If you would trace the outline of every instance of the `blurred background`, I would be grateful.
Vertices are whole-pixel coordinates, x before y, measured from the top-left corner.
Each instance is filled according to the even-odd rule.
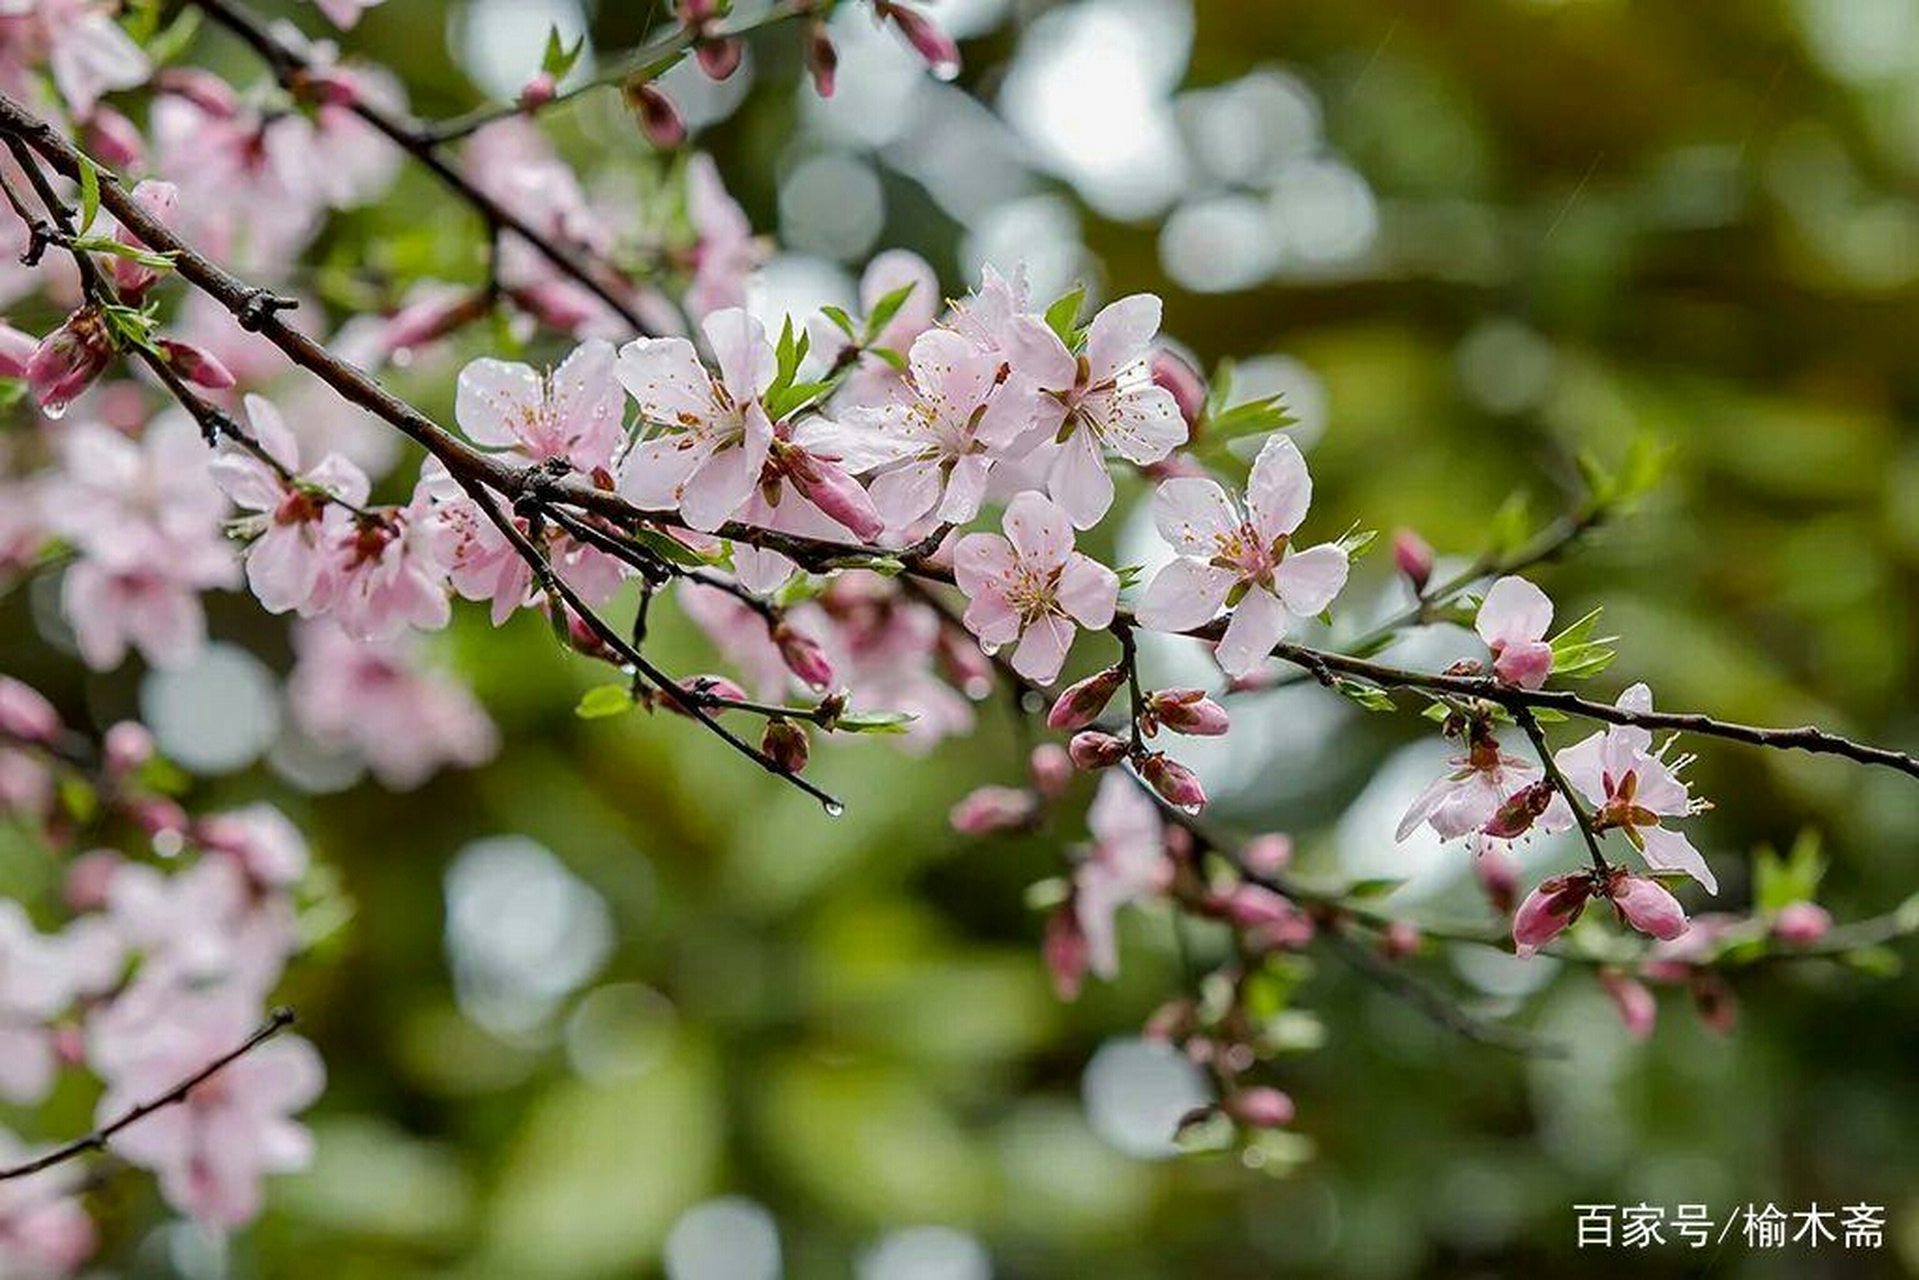
[[[8,668],[105,722],[137,711],[205,782],[202,808],[264,795],[288,807],[338,881],[287,993],[330,1067],[314,1170],[276,1183],[266,1219],[223,1252],[182,1226],[132,1236],[128,1275],[376,1279],[657,1275],[680,1280],[1687,1275],[1856,1276],[1919,1272],[1919,1094],[1912,1088],[1919,991],[1896,964],[1777,966],[1741,978],[1739,1027],[1721,1038],[1669,992],[1652,1042],[1630,1042],[1588,974],[1439,949],[1424,965],[1491,1013],[1513,1009],[1572,1054],[1533,1061],[1462,1043],[1338,968],[1310,976],[1285,1083],[1300,1105],[1297,1160],[1173,1159],[1167,1133],[1202,1084],[1136,1031],[1180,974],[1165,915],[1125,920],[1122,979],[1063,1007],[1046,988],[1023,888],[1055,870],[1059,838],[962,842],[943,815],[974,784],[1018,780],[1025,744],[1000,701],[980,705],[978,733],[919,759],[864,742],[817,752],[817,774],[851,801],[837,821],[674,721],[573,717],[592,670],[559,654],[532,613],[496,631],[471,607],[437,643],[502,729],[498,757],[404,793],[305,758],[283,730],[284,633],[240,596],[214,599],[214,648],[186,672],[89,677],[36,635],[52,603],[44,590],[0,604]],[[1207,366],[1233,358],[1241,393],[1284,392],[1319,485],[1309,535],[1408,525],[1464,564],[1519,494],[1537,527],[1579,500],[1578,453],[1618,462],[1646,435],[1670,451],[1661,486],[1541,580],[1567,621],[1602,603],[1621,655],[1595,693],[1646,678],[1662,703],[1765,724],[1816,722],[1909,750],[1919,741],[1913,589],[1919,549],[1919,3],[1909,0],[1298,2],[1287,0],[934,0],[927,11],[964,41],[966,72],[944,85],[852,5],[835,17],[840,91],[824,103],[807,86],[790,27],[763,34],[728,83],[679,67],[665,83],[758,229],[778,239],[754,298],[769,315],[853,301],[860,266],[882,246],[919,250],[958,294],[986,262],[1025,262],[1041,299],[1083,280],[1096,298],[1162,292],[1170,331]],[[1233,828],[1294,832],[1308,865],[1408,879],[1400,900],[1455,920],[1480,911],[1461,852],[1390,834],[1443,752],[1416,715],[1375,716],[1313,688],[1240,701],[1230,750],[1193,756]],[[1746,854],[1823,832],[1829,905],[1841,920],[1890,910],[1919,881],[1919,793],[1908,778],[1838,762],[1696,742],[1695,788],[1718,804],[1697,826],[1733,909],[1747,901]],[[553,24],[612,58],[660,22],[653,5],[602,0],[388,0],[341,43],[398,71],[418,112],[440,116],[518,90]],[[1724,1214],[1765,1202],[1886,1205],[1884,1249],[1577,1248],[1573,1204],[1705,1203]],[[478,229],[414,168],[384,204],[335,219],[319,257],[366,274],[478,276]],[[554,114],[553,136],[588,175],[646,170],[650,155],[610,90]],[[1361,564],[1332,642],[1405,603],[1385,556]],[[436,360],[393,379],[418,404],[446,416],[456,362]],[[675,617],[655,641],[670,670],[712,669],[711,650]],[[1117,563],[1147,561],[1155,541],[1137,508],[1118,531]],[[1443,631],[1408,641],[1407,662],[1443,662],[1467,642]],[[1204,678],[1192,652],[1153,648],[1149,677]],[[111,1184],[129,1224],[154,1212],[134,1175]],[[240,51],[206,34],[198,58],[252,76]],[[1566,866],[1567,851],[1541,843],[1528,867]],[[60,1099],[78,1133],[91,1100]]]

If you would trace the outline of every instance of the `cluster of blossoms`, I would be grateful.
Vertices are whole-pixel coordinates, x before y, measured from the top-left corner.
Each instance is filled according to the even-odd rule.
[[[949,302],[926,261],[892,250],[869,264],[856,316],[832,306],[773,330],[746,305],[765,246],[704,155],[656,166],[647,191],[583,180],[535,123],[574,57],[556,46],[517,103],[474,129],[418,142],[496,231],[482,284],[422,278],[328,336],[336,385],[393,364],[452,382],[454,435],[403,421],[430,456],[407,472],[388,432],[329,389],[288,383],[287,344],[198,293],[164,311],[171,260],[119,225],[82,244],[0,211],[0,239],[53,273],[0,272],[0,305],[38,284],[69,316],[43,336],[0,325],[0,376],[18,380],[40,411],[1,455],[0,577],[56,566],[72,645],[91,668],[189,663],[207,642],[206,592],[244,589],[292,629],[288,701],[305,738],[361,757],[393,788],[493,754],[498,734],[467,690],[432,666],[428,634],[450,625],[458,598],[484,606],[496,627],[531,609],[616,680],[582,699],[582,715],[647,706],[688,714],[802,786],[815,734],[884,732],[917,751],[973,726],[975,704],[1001,682],[1030,699],[1102,647],[1118,653],[1053,697],[1025,785],[983,787],[955,805],[950,821],[965,834],[1036,830],[1086,805],[1087,838],[1044,892],[1043,960],[1064,998],[1118,972],[1124,913],[1160,910],[1227,936],[1226,958],[1147,1027],[1207,1072],[1218,1100],[1188,1120],[1256,1142],[1294,1117],[1270,1066],[1298,1037],[1281,1013],[1303,948],[1331,937],[1389,965],[1419,949],[1420,935],[1339,891],[1307,891],[1291,878],[1292,841],[1274,833],[1233,846],[1200,821],[1208,791],[1174,744],[1229,733],[1228,695],[1258,688],[1278,657],[1370,706],[1415,687],[1460,754],[1408,809],[1400,831],[1462,841],[1519,955],[1552,945],[1597,898],[1658,944],[1603,979],[1633,1030],[1650,1025],[1648,981],[1683,983],[1721,1024],[1732,1006],[1714,961],[1752,922],[1690,921],[1661,876],[1718,884],[1679,823],[1702,809],[1669,742],[1654,746],[1646,687],[1629,687],[1605,731],[1550,754],[1527,698],[1605,665],[1588,618],[1550,638],[1552,602],[1517,575],[1492,581],[1472,621],[1487,655],[1430,678],[1301,647],[1301,633],[1335,606],[1369,534],[1307,543],[1313,477],[1272,404],[1231,405],[1162,339],[1159,299],[1125,295],[1080,323],[1081,296],[1035,300],[1021,270],[984,269],[977,288]],[[190,819],[160,785],[144,731],[120,725],[85,768],[53,709],[24,685],[0,682],[0,807],[68,845],[102,825],[75,812],[75,778],[135,851],[86,851],[71,863],[65,928],[41,934],[11,902],[0,916],[0,1088],[12,1102],[42,1097],[57,1065],[88,1068],[106,1085],[102,1123],[217,1057],[245,1034],[299,943],[292,897],[307,856],[296,834],[270,809]],[[280,289],[332,213],[378,198],[400,157],[370,121],[405,104],[400,84],[282,26],[277,80],[240,89],[202,70],[153,67],[101,2],[0,0],[0,85],[61,114],[132,188],[118,215]],[[319,1063],[300,1041],[279,1038],[116,1141],[182,1211],[227,1228],[253,1216],[261,1175],[300,1163],[305,1135],[289,1118],[319,1091]],[[0,1204],[0,1243],[43,1271],[70,1271],[87,1253],[86,1222],[62,1199]],[[710,638],[732,673],[666,678],[640,652],[651,606],[663,595]],[[1148,582],[1100,558],[1125,488],[1143,488],[1165,555]],[[1143,631],[1211,646],[1221,688],[1148,686],[1138,663]],[[680,0],[681,31],[708,76],[729,77],[741,60],[727,5]],[[1592,861],[1520,893],[1513,843],[1577,829]],[[558,360],[452,359],[469,324],[493,316]],[[876,0],[871,11],[945,75],[957,51],[915,7]],[[1435,591],[1431,549],[1403,535],[1394,553],[1425,622],[1475,583]],[[686,129],[657,85],[634,76],[625,93],[649,141],[678,148]],[[1796,900],[1761,921],[1786,946],[1818,941],[1824,913]],[[819,13],[804,7],[806,62],[821,93],[833,90],[836,60]],[[137,352],[182,406],[155,412],[153,387],[108,374]],[[265,293],[264,313],[320,338],[320,309]],[[146,137],[102,97],[137,87],[149,92]],[[332,21],[348,27],[373,0],[316,0]],[[634,621],[615,629],[600,614],[626,601]],[[729,726],[764,719],[757,749]],[[1501,742],[1523,728],[1536,763]],[[7,158],[8,189],[34,188]]]
[[[85,1071],[101,1083],[96,1122],[103,1126],[170,1091],[240,1044],[266,1019],[266,1005],[288,961],[303,947],[296,897],[310,860],[305,841],[283,814],[266,804],[206,815],[190,815],[172,795],[180,780],[139,723],[116,723],[96,744],[65,725],[49,701],[18,680],[0,675],[0,819],[37,833],[49,848],[68,854],[61,928],[44,933],[18,902],[0,899],[0,1101],[28,1107],[47,1099],[62,1073]],[[170,1205],[215,1229],[237,1228],[259,1211],[262,1177],[303,1167],[311,1138],[293,1116],[318,1098],[325,1076],[319,1057],[305,1040],[279,1035],[115,1139],[118,1156],[154,1172]],[[84,1262],[95,1246],[91,1221],[58,1185],[8,1187],[0,1201],[0,1274],[65,1275]],[[32,1155],[17,1139],[0,1131],[8,1165]]]

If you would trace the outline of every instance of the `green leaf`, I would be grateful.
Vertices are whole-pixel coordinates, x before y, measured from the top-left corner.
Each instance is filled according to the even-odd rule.
[[[1357,522],[1338,540],[1337,545],[1346,552],[1349,561],[1359,559],[1369,552],[1375,543],[1379,535],[1377,530],[1361,530]]]
[[[785,318],[776,347],[776,371],[773,387],[790,384],[795,376],[802,357],[795,335],[792,319],[790,315]]]
[[[868,342],[875,339],[893,319],[916,288],[915,282],[909,282],[885,294],[875,305],[866,320],[865,338]]]
[[[1203,418],[1208,421],[1226,411],[1231,402],[1231,394],[1236,373],[1236,363],[1230,359],[1222,359],[1216,366],[1208,391]]]
[[[1296,421],[1285,408],[1283,395],[1274,394],[1240,404],[1207,419],[1200,434],[1201,443],[1209,453],[1221,452],[1227,444],[1239,439],[1285,428]]]
[[[1396,709],[1395,703],[1387,692],[1374,686],[1343,679],[1336,682],[1337,691],[1369,711],[1388,712]]]
[[[1815,900],[1826,866],[1821,850],[1821,838],[1816,830],[1807,827],[1800,834],[1784,858],[1767,846],[1758,851],[1754,865],[1754,900],[1760,914],[1769,917],[1791,903]]]
[[[580,698],[575,709],[575,714],[581,719],[598,719],[624,714],[636,705],[630,689],[625,684],[603,684],[587,690]]]
[[[780,421],[833,389],[833,383],[826,381],[810,381],[779,386],[769,391],[763,401],[766,412],[773,421]]]
[[[1053,909],[1066,901],[1070,894],[1069,882],[1064,877],[1050,877],[1029,884],[1023,894],[1024,904],[1028,910],[1044,912]]]
[[[1358,900],[1370,900],[1385,897],[1406,882],[1399,878],[1373,878],[1355,882],[1347,887],[1345,897]]]
[[[174,61],[184,52],[197,33],[201,24],[202,14],[197,6],[187,6],[162,30],[142,41],[150,63],[156,67],[163,66]]]
[[[835,305],[828,304],[821,308],[821,313],[850,339],[857,341],[857,331],[851,318],[844,309]]]
[[[584,50],[585,36],[583,32],[570,49],[564,44],[557,26],[550,28],[542,62],[542,70],[556,82],[562,80],[573,68]]]
[[[904,356],[894,349],[881,346],[872,346],[865,349],[866,354],[879,358],[893,368],[896,372],[904,373],[908,371],[908,363]]]
[[[1490,522],[1491,535],[1489,541],[1493,553],[1502,556],[1510,553],[1526,541],[1530,534],[1529,498],[1522,490],[1510,495],[1495,512]]]
[[[82,825],[90,822],[98,809],[99,799],[97,791],[88,781],[76,774],[66,773],[60,779],[57,789],[59,800],[69,816]]]
[[[907,713],[892,711],[846,713],[839,717],[832,727],[838,731],[860,734],[902,734],[917,717]]]
[[[80,155],[78,161],[81,202],[81,218],[80,231],[83,235],[90,229],[97,217],[100,205],[99,175],[96,166],[92,160],[84,155]]]
[[[1895,977],[1902,971],[1903,963],[1898,953],[1885,946],[1872,946],[1843,953],[1842,958],[1847,964],[1863,973],[1877,977]]]
[[[103,253],[127,259],[156,270],[169,269],[174,265],[175,257],[172,253],[160,253],[123,243],[106,236],[82,236],[73,241],[73,247],[86,252]]]
[[[649,550],[667,562],[686,568],[706,567],[714,561],[687,545],[649,526],[641,525],[634,530],[632,536]]]
[[[1055,299],[1047,308],[1044,314],[1045,323],[1070,350],[1077,345],[1078,333],[1077,322],[1086,294],[1086,289],[1082,284]]]

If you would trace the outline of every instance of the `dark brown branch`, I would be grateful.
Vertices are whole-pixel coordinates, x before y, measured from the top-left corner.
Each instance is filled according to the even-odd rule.
[[[1585,810],[1582,800],[1555,760],[1540,724],[1530,708],[1522,706],[1514,709],[1515,718],[1534,749],[1546,777],[1567,805],[1586,845],[1594,873],[1603,880],[1612,870],[1600,847],[1599,838],[1591,817]]]
[[[290,1008],[280,1007],[273,1010],[266,1021],[239,1045],[208,1064],[161,1095],[136,1105],[103,1127],[23,1163],[0,1170],[0,1181],[23,1178],[67,1162],[91,1151],[104,1150],[115,1135],[155,1112],[187,1101],[193,1090],[233,1063],[272,1039],[295,1021],[295,1014]]]

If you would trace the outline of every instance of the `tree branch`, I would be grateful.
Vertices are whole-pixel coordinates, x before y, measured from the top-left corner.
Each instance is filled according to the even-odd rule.
[[[295,1014],[291,1008],[279,1007],[273,1010],[266,1021],[240,1044],[158,1096],[133,1107],[110,1123],[26,1162],[0,1170],[0,1181],[23,1178],[67,1162],[91,1151],[103,1150],[114,1136],[152,1113],[186,1101],[194,1089],[273,1038],[295,1021]]]

